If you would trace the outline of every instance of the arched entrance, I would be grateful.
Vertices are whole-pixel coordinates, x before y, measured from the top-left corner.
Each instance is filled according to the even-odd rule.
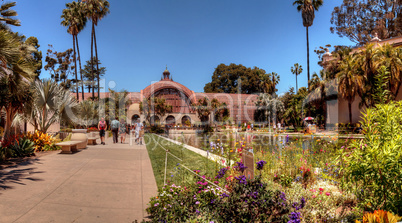
[[[191,118],[189,116],[185,115],[184,117],[183,115],[181,122],[183,126],[187,126],[190,127],[191,125]]]
[[[151,125],[155,125],[155,124],[159,125],[160,123],[160,118],[158,116],[155,115],[151,116],[150,120],[151,124]]]
[[[175,117],[171,115],[169,115],[166,119],[166,125],[175,125],[176,124]]]
[[[139,118],[140,120],[140,116],[138,114],[134,114],[131,119],[131,124],[132,124],[136,123]]]

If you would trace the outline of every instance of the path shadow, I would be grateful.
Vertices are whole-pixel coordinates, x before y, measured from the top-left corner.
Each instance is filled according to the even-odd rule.
[[[32,176],[35,174],[43,173],[43,171],[34,171],[38,168],[34,167],[30,167],[30,165],[32,165],[36,163],[40,163],[40,159],[38,158],[30,158],[30,159],[19,162],[9,164],[5,168],[1,169],[0,170],[0,196],[2,190],[12,189],[13,188],[13,184],[25,185],[24,181],[28,180],[31,181],[42,181],[42,179]]]

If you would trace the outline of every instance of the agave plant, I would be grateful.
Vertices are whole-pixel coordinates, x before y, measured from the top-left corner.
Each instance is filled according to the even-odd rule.
[[[20,139],[16,141],[13,145],[10,146],[11,156],[12,157],[28,157],[34,155],[35,145],[32,141],[26,138],[20,138]]]

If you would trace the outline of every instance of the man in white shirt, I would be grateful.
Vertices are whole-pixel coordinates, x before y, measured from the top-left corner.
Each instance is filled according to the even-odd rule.
[[[142,137],[141,133],[144,134],[142,133],[143,129],[143,125],[138,118],[136,125],[135,126],[135,139],[136,137],[135,142],[138,144],[142,144]]]

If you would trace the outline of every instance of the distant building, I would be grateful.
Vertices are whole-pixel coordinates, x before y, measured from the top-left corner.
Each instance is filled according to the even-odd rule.
[[[207,97],[210,101],[215,98],[221,103],[225,103],[230,112],[230,118],[233,123],[241,123],[250,121],[254,121],[254,115],[256,108],[255,103],[257,100],[258,95],[252,94],[238,94],[216,93],[196,93],[180,83],[173,81],[169,71],[166,69],[163,73],[160,81],[151,84],[139,92],[130,92],[128,96],[132,103],[128,108],[127,115],[127,122],[132,123],[139,118],[142,121],[146,120],[143,114],[140,110],[140,102],[153,96],[156,97],[164,98],[167,104],[172,106],[172,112],[160,117],[155,114],[151,115],[151,122],[155,121],[164,124],[184,124],[188,121],[193,125],[201,124],[195,109],[193,108],[192,104],[205,97]],[[109,97],[109,92],[99,94],[101,98]],[[85,99],[92,97],[92,93],[85,93],[84,96]],[[208,122],[216,123],[214,117],[211,118],[214,120],[208,120]]]

